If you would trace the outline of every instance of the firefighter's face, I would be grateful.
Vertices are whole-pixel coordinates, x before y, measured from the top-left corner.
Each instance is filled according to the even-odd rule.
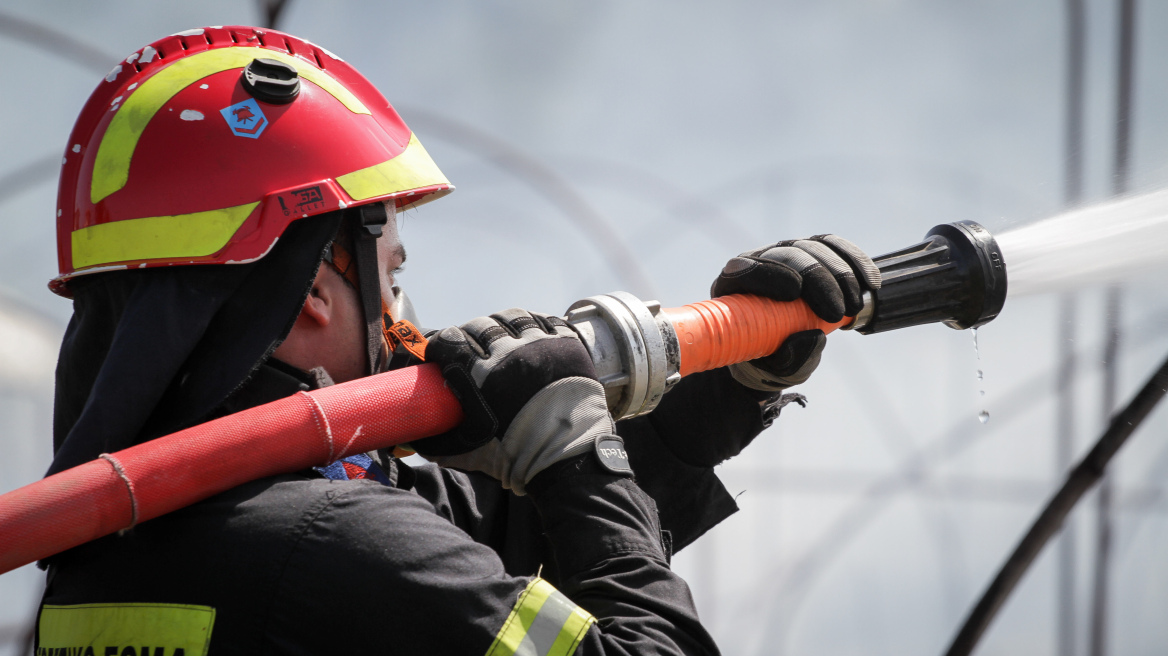
[[[272,356],[305,371],[322,366],[336,383],[344,382],[364,376],[366,370],[365,325],[359,293],[330,266],[320,266],[311,291],[298,318],[285,340]],[[391,220],[387,224],[378,243],[382,295],[388,305],[393,301],[393,275],[405,262],[405,251],[400,241],[395,220]]]

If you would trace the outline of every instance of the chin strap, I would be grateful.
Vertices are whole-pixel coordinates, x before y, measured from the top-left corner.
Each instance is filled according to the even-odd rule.
[[[383,303],[381,291],[379,265],[377,254],[377,239],[382,236],[384,227],[388,220],[385,204],[379,202],[364,205],[354,208],[356,229],[353,240],[354,244],[359,293],[366,325],[368,374],[375,374],[381,371],[386,362],[386,354],[383,345],[384,326],[382,316]]]

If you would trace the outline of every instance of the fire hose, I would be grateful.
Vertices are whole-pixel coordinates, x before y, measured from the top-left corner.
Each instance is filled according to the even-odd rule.
[[[112,453],[0,496],[0,574],[179,509],[253,480],[330,463],[347,456],[402,444],[450,430],[463,421],[461,408],[435,365],[420,365],[295,395]],[[802,301],[780,302],[738,294],[669,309],[622,292],[590,297],[571,305],[565,318],[588,348],[615,419],[647,415],[683,376],[769,355],[792,333],[817,328],[828,332],[840,327],[867,334],[938,321],[959,329],[979,326],[995,318],[1006,300],[1006,271],[1001,252],[992,235],[977,223],[967,221],[937,226],[919,243],[874,259],[884,279],[880,289],[867,293],[862,311],[835,324],[820,320]]]

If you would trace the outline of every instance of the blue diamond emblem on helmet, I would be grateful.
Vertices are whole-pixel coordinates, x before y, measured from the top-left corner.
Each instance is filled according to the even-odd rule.
[[[220,110],[233,134],[237,136],[257,139],[264,131],[268,124],[265,116],[253,97]]]

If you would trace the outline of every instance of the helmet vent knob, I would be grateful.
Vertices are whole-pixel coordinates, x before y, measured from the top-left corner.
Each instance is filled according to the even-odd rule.
[[[292,102],[300,93],[300,82],[297,70],[292,66],[283,62],[271,59],[257,58],[247,65],[241,78],[241,82],[245,90],[258,100],[273,104],[287,104]]]

